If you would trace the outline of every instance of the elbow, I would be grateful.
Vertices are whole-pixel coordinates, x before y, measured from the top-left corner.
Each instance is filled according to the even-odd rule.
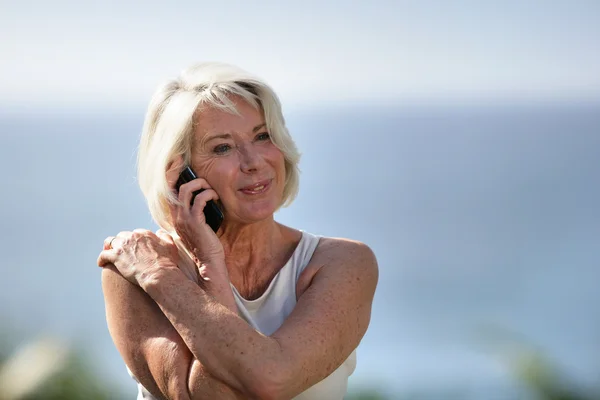
[[[140,369],[136,374],[136,370],[131,370],[131,374],[137,382],[141,383],[144,388],[151,393],[154,398],[162,400],[191,400],[189,391],[188,391],[186,386],[181,379],[173,375],[167,376],[166,374],[160,382],[154,377],[146,371]]]
[[[163,386],[165,389],[164,400],[192,400],[191,393],[187,384],[186,379],[175,374],[165,374],[163,382]]]
[[[248,386],[248,390],[254,399],[267,400],[277,400],[292,399],[297,393],[292,392],[295,386],[292,381],[292,375],[289,369],[285,368],[280,365],[272,365],[254,369],[252,381]]]
[[[263,380],[252,385],[252,387],[248,388],[248,394],[251,399],[256,400],[276,400],[283,399],[280,394],[279,389],[275,386],[271,385]]]
[[[168,393],[167,399],[182,400],[192,400],[191,393],[187,384],[183,383],[181,379],[169,379],[167,392]]]

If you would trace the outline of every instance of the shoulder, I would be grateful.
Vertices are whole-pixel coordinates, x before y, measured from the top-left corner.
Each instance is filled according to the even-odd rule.
[[[313,255],[301,278],[301,285],[304,289],[321,280],[325,280],[329,282],[335,282],[336,286],[342,282],[359,288],[367,293],[374,293],[379,277],[379,268],[374,251],[365,243],[345,238],[321,237]]]
[[[342,264],[349,268],[356,266],[364,268],[378,270],[377,260],[374,251],[366,244],[362,242],[346,238],[328,237],[322,237],[315,251],[311,262],[322,263],[324,265],[333,265]]]
[[[362,242],[348,238],[330,237],[321,237],[318,245],[315,251],[315,255],[340,257],[344,258],[349,256],[349,253],[355,256],[357,255],[369,257],[375,260],[375,255],[372,249],[366,244]]]

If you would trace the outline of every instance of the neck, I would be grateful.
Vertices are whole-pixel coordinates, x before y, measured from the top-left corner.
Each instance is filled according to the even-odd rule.
[[[266,287],[272,277],[285,263],[295,248],[301,236],[300,232],[279,224],[272,218],[251,224],[242,224],[230,223],[226,224],[219,230],[218,235],[224,249],[226,265],[231,283],[247,298],[257,297]]]
[[[280,248],[285,239],[284,227],[277,223],[272,217],[265,220],[250,224],[233,223],[225,224],[219,232],[219,238],[223,246],[228,266],[238,269],[251,269],[256,263],[263,264],[266,259],[271,259],[276,249]]]

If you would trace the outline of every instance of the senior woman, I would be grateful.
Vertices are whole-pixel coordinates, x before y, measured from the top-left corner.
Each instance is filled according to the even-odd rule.
[[[151,101],[145,121],[138,156],[138,179],[152,216],[161,229],[156,233],[138,229],[107,238],[99,258],[109,331],[132,376],[138,381],[139,399],[342,399],[356,364],[356,349],[369,325],[372,302],[378,279],[377,259],[366,244],[347,239],[323,237],[276,223],[273,213],[292,202],[299,188],[298,151],[286,128],[278,97],[265,82],[234,66],[220,63],[197,64],[157,90]],[[212,200],[224,213],[224,220],[216,232],[207,223],[203,208]],[[198,178],[176,188],[176,182],[184,167],[190,166]]]

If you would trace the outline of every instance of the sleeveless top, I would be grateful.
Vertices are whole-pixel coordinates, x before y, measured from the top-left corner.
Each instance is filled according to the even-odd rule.
[[[241,296],[235,287],[231,285],[235,300],[240,316],[256,330],[267,336],[269,336],[279,328],[292,311],[296,304],[296,287],[298,279],[310,260],[319,242],[321,237],[301,230],[302,237],[292,256],[275,276],[264,293],[258,298],[254,300],[247,300]],[[342,400],[346,393],[349,376],[355,371],[357,361],[355,349],[345,361],[326,378],[296,396],[293,400]],[[155,399],[138,381],[138,400],[151,400]]]

